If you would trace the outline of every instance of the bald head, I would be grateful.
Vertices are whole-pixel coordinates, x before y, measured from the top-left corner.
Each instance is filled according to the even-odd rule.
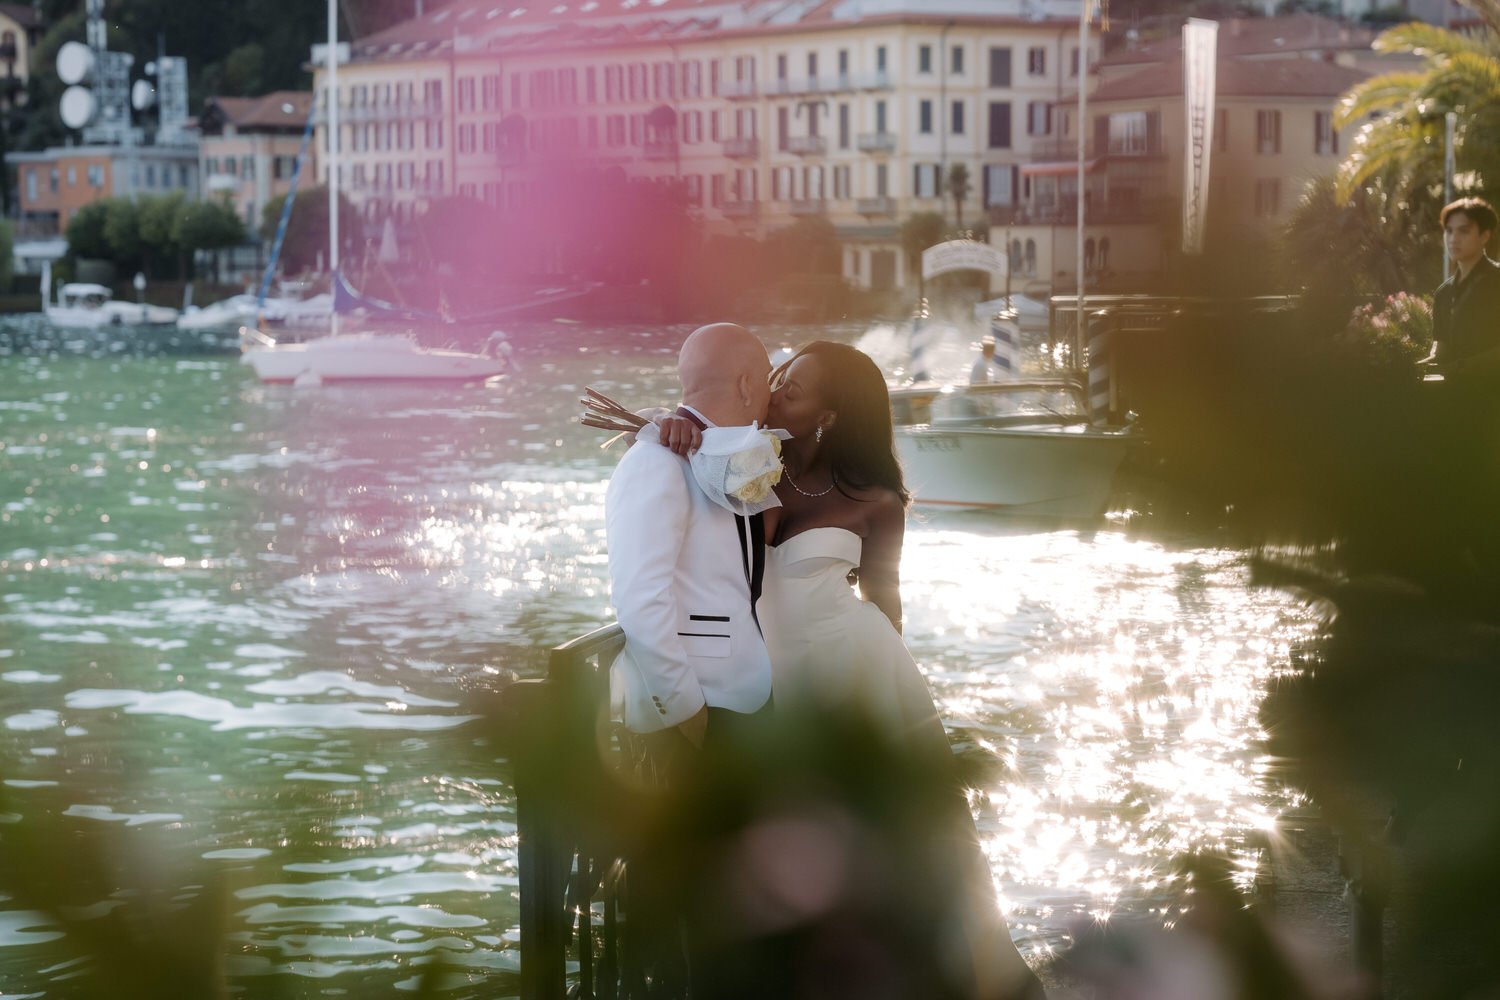
[[[765,422],[770,393],[768,383],[770,364],[766,349],[756,337],[743,327],[727,323],[716,323],[697,328],[685,341],[679,353],[678,370],[683,393],[683,402],[694,407],[715,424],[729,426],[748,424],[752,421]]]

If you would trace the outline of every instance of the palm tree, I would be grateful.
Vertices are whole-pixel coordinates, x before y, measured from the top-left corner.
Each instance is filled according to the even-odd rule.
[[[970,176],[966,165],[961,162],[956,162],[950,166],[947,178],[948,189],[954,201],[956,213],[956,223],[959,230],[963,230],[963,205],[971,190]]]
[[[1425,61],[1420,70],[1386,73],[1359,83],[1340,100],[1334,123],[1340,128],[1363,121],[1352,151],[1338,171],[1338,195],[1343,199],[1374,183],[1396,202],[1406,201],[1409,194],[1440,187],[1443,178],[1444,118],[1449,111],[1457,113],[1455,144],[1458,171],[1472,173],[1477,189],[1500,189],[1500,149],[1492,139],[1500,130],[1500,3],[1495,0],[1467,0],[1468,4],[1491,23],[1492,31],[1474,38],[1431,25],[1414,23],[1399,25],[1382,33],[1372,45],[1379,52],[1410,52]]]

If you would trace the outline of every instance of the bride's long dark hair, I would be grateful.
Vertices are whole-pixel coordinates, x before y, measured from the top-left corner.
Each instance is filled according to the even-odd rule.
[[[793,362],[803,356],[817,357],[826,370],[821,383],[822,406],[839,414],[836,424],[825,434],[821,442],[840,492],[849,497],[844,485],[856,488],[883,487],[897,492],[904,506],[911,501],[895,451],[890,398],[883,374],[869,356],[850,346],[830,341],[813,341],[802,347],[794,356],[776,369],[771,379],[775,386]]]

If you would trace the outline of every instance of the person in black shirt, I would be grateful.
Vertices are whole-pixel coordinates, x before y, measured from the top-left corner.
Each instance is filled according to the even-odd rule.
[[[1494,208],[1481,198],[1467,197],[1446,205],[1440,214],[1444,238],[1455,271],[1434,293],[1432,353],[1424,360],[1447,372],[1500,369],[1500,265],[1486,255],[1486,246],[1500,222]]]

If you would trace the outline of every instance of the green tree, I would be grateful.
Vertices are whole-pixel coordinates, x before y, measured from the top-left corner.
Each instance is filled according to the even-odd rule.
[[[953,199],[956,215],[956,225],[959,230],[963,230],[963,206],[971,191],[971,180],[967,165],[961,162],[956,162],[951,165],[947,175],[947,187]]]
[[[0,287],[9,288],[14,266],[13,247],[13,231],[9,221],[0,220]]]
[[[175,230],[177,216],[183,209],[188,200],[181,191],[163,195],[142,197],[138,203],[139,220],[138,227],[144,261],[143,269],[148,278],[162,276],[157,272],[160,264],[168,261],[180,263],[181,253]],[[181,277],[180,265],[175,274]]]
[[[106,210],[104,230],[105,239],[110,251],[109,255],[119,268],[138,269],[142,259],[142,246],[140,236],[140,208],[134,201],[124,197],[116,197],[105,200]]]
[[[1357,299],[1412,289],[1429,289],[1440,280],[1441,251],[1436,223],[1438,198],[1426,195],[1416,204],[1400,209],[1390,204],[1391,198],[1378,184],[1358,189],[1346,198],[1339,198],[1333,178],[1327,176],[1311,183],[1280,237],[1281,252],[1269,255],[1280,264],[1280,286],[1289,290],[1299,290],[1341,302],[1340,308],[1350,308]]]
[[[912,274],[920,275],[922,253],[925,249],[943,241],[947,228],[947,222],[941,214],[936,212],[922,212],[914,214],[902,223],[900,231],[902,245]]]
[[[824,216],[802,217],[790,225],[774,231],[766,237],[765,248],[772,271],[787,274],[837,275],[841,269],[841,249],[833,223]]]
[[[199,250],[217,251],[243,242],[247,234],[243,222],[228,202],[221,200],[203,200],[184,203],[176,215],[172,231],[174,239],[182,254],[189,257]]]
[[[1334,120],[1339,127],[1364,123],[1338,173],[1338,195],[1347,199],[1355,190],[1376,183],[1395,199],[1393,205],[1400,206],[1411,194],[1443,185],[1445,116],[1449,111],[1457,114],[1455,141],[1457,171],[1474,173],[1477,190],[1491,190],[1500,184],[1500,147],[1492,139],[1500,130],[1500,32],[1469,36],[1431,25],[1410,22],[1385,31],[1372,43],[1376,51],[1416,55],[1424,63],[1419,69],[1386,73],[1360,82],[1341,99]],[[1500,29],[1500,11],[1493,2],[1470,3]]]
[[[105,232],[108,209],[106,201],[97,201],[84,206],[74,213],[67,226],[66,233],[70,256],[74,258],[110,259],[112,255]]]
[[[224,60],[224,93],[238,95],[258,95],[266,92],[266,52],[262,45],[252,42],[240,46],[229,53]]]
[[[313,268],[322,260],[326,267],[329,245],[328,189],[323,185],[299,191],[296,196],[282,247],[279,265],[285,274]],[[363,226],[360,214],[353,204],[341,192],[339,207],[339,221],[341,261],[350,260],[350,254],[363,246]],[[279,196],[270,201],[264,209],[260,234],[265,239],[272,240],[281,216],[286,196]]]

